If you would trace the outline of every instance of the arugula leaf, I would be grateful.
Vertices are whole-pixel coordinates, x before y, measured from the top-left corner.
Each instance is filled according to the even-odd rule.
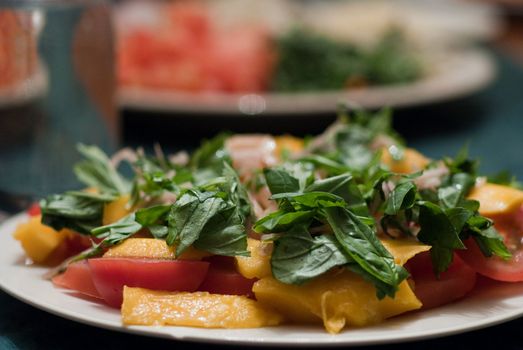
[[[271,259],[272,272],[274,277],[283,283],[292,284],[301,284],[326,272],[336,266],[343,266],[353,261],[345,252],[333,235],[321,235],[313,238],[309,233],[306,225],[297,225],[292,231],[285,234],[274,242],[274,247]]]
[[[93,194],[86,194],[78,192],[71,192],[59,195],[52,195],[40,201],[40,205],[42,214],[42,223],[51,227],[56,230],[60,230],[64,228],[68,228],[83,234],[89,235],[92,229],[102,224],[104,204],[114,199],[113,197],[104,196],[100,196]]]
[[[79,144],[77,147],[78,151],[87,159],[80,162],[74,166],[74,171],[79,180],[88,186],[97,188],[102,192],[118,194],[128,193],[130,190],[130,184],[125,178],[120,175],[112,165],[108,157],[102,150],[95,146],[90,146]]]

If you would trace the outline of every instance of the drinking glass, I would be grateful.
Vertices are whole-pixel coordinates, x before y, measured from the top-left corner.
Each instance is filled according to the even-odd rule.
[[[72,166],[80,157],[76,149],[77,143],[94,144],[109,152],[113,152],[118,145],[118,121],[115,98],[114,50],[110,2],[103,0],[0,0],[0,209],[8,210],[13,198],[35,198],[70,189],[79,188],[72,171]]]

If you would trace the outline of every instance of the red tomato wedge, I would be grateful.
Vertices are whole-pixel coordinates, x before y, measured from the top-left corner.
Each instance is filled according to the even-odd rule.
[[[440,274],[439,279],[433,274],[432,265],[429,252],[425,252],[415,256],[405,265],[410,273],[415,283],[414,293],[423,304],[423,309],[428,309],[447,304],[463,297],[474,288],[477,276],[475,271],[468,266],[455,254],[453,261],[448,270]]]
[[[238,295],[244,295],[253,298],[252,286],[257,279],[247,279],[238,272],[235,266],[235,259],[226,257],[216,256],[208,259],[210,263],[209,269],[207,275],[198,290],[215,294]]]
[[[27,210],[27,214],[32,217],[35,216],[37,216],[41,214],[41,210],[39,204],[36,202],[35,201]]]
[[[163,260],[143,259],[121,258],[97,258],[95,259],[89,259],[88,263],[91,269],[94,285],[107,304],[113,307],[120,308],[123,298],[122,292],[124,286],[145,288],[154,290],[175,291],[196,291],[206,276],[209,265],[209,263],[204,261],[176,260]]]
[[[518,282],[523,281],[523,246],[517,250],[511,250],[512,256],[511,260],[505,260],[496,256],[489,257],[485,257],[475,242],[471,239],[464,242],[467,248],[468,249],[457,252],[459,255],[466,263],[470,267],[480,274],[495,280],[509,282]]]
[[[79,261],[81,262],[74,263],[68,266],[67,270],[63,273],[54,277],[52,281],[56,286],[73,290],[85,295],[96,298],[102,298],[98,292],[93,282],[90,268],[87,261]]]
[[[504,242],[508,249],[512,255],[512,259],[506,260],[496,256],[485,257],[473,239],[468,239],[465,243],[467,249],[459,251],[459,256],[472,268],[480,274],[495,280],[510,282],[518,282],[523,281],[523,207],[522,207],[514,213],[498,217],[493,217],[496,228],[504,238]]]

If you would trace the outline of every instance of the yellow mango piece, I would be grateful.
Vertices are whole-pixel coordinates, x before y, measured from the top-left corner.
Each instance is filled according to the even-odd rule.
[[[513,212],[523,205],[523,191],[506,186],[495,184],[487,183],[480,186],[475,186],[467,198],[479,201],[480,203],[479,214],[487,216],[508,214]]]
[[[13,235],[15,239],[19,240],[27,256],[35,263],[45,263],[48,257],[59,247],[63,240],[67,238],[68,234],[65,230],[59,232],[41,223],[41,215],[32,217],[25,223],[19,224]]]
[[[334,270],[303,285],[288,285],[280,282],[271,277],[262,278],[254,284],[253,290],[258,301],[263,304],[271,307],[285,317],[298,323],[317,323],[322,321],[326,330],[330,333],[338,333],[346,326],[365,326],[378,323],[387,318],[413,310],[419,309],[422,305],[406,281],[401,283],[394,299],[387,297],[381,300],[376,297],[376,291],[374,286],[359,276],[347,270],[338,271]]]
[[[108,225],[115,222],[129,214],[131,211],[126,207],[130,199],[130,195],[123,195],[113,201],[105,204],[104,208],[103,217],[103,225]]]
[[[407,261],[416,255],[422,252],[429,251],[432,247],[413,240],[384,238],[380,238],[381,242],[384,246],[393,256],[396,264],[403,266]]]
[[[204,292],[173,292],[153,291],[145,289],[124,287],[124,297],[121,311],[123,323],[127,325],[166,325],[211,328],[254,328],[279,325],[282,321],[282,316],[262,306],[257,302],[244,296],[221,295]]]
[[[104,257],[118,258],[122,258],[126,257],[131,258],[142,258],[165,259],[175,259],[175,246],[168,246],[166,241],[152,238],[129,238],[120,244],[109,249],[104,255]],[[210,256],[210,254],[206,252],[200,251],[189,246],[178,259],[185,260],[199,260],[206,256]]]
[[[406,281],[401,283],[394,299],[388,297],[381,300],[377,299],[375,287],[359,276],[347,270],[334,269],[328,273],[318,277],[303,285],[288,285],[280,282],[270,276],[262,278],[254,284],[253,291],[260,302],[269,305],[289,319],[299,323],[316,323],[322,321],[328,332],[337,333],[346,326],[364,326],[381,322],[385,319],[402,313],[420,308],[421,304]],[[402,265],[418,253],[430,250],[431,247],[414,241],[382,238],[381,241],[385,247],[394,257],[396,263]]]
[[[266,277],[268,276],[272,276],[270,261],[271,257],[272,245],[271,243],[265,243],[259,240],[248,238],[248,246],[247,248],[251,255],[248,257],[236,256],[236,260],[238,272],[245,277],[249,279]]]
[[[405,149],[402,159],[398,160],[395,160],[390,153],[389,149],[384,148],[382,154],[381,160],[383,164],[387,165],[391,171],[404,174],[413,173],[424,169],[430,162],[430,160],[414,149],[408,148]]]
[[[294,137],[289,135],[285,135],[283,136],[278,136],[274,138],[276,143],[276,153],[279,157],[284,151],[291,153],[289,154],[294,154],[298,153],[302,151],[304,147],[304,143],[303,139]]]

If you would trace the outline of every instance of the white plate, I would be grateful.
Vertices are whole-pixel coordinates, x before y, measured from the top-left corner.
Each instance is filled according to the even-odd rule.
[[[126,327],[121,324],[119,312],[95,302],[75,297],[73,293],[54,288],[50,282],[42,278],[46,268],[24,265],[24,257],[18,243],[11,236],[17,224],[25,219],[26,215],[19,215],[0,225],[0,288],[15,297],[36,307],[68,319],[99,327],[125,332],[190,341],[215,343],[253,345],[308,346],[350,346],[401,342],[454,334],[494,325],[523,315],[523,284],[511,284],[491,283],[476,289],[474,293],[462,301],[443,307],[428,311],[414,313],[394,318],[374,327],[347,330],[337,335],[331,335],[325,332],[322,327],[284,326],[267,328],[235,330],[207,329],[183,327]]]
[[[154,112],[191,112],[211,114],[254,115],[290,115],[334,112],[340,102],[347,102],[363,108],[377,108],[385,106],[396,107],[408,107],[445,101],[469,95],[483,88],[491,82],[495,76],[494,62],[486,52],[478,49],[468,49],[446,54],[432,60],[429,64],[430,69],[425,78],[409,84],[342,91],[295,93],[237,94],[223,94],[215,93],[199,94],[126,87],[118,89],[119,106],[130,109]]]

